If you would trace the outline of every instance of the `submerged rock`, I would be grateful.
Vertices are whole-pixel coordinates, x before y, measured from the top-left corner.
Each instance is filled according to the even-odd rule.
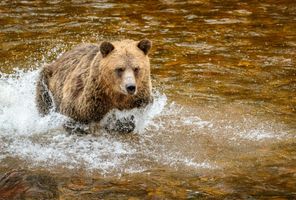
[[[13,170],[2,175],[0,175],[0,200],[18,200],[22,199],[43,200],[51,200],[58,199],[59,194],[57,184],[53,178],[47,175],[42,174],[28,171],[24,170]]]

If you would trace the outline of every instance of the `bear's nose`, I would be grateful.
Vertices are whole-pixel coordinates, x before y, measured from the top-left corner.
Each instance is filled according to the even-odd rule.
[[[134,94],[136,90],[136,86],[132,84],[128,84],[127,86],[126,84],[126,89],[129,94]]]

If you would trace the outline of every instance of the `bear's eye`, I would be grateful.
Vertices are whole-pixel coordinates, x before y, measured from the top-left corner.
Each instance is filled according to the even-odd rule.
[[[134,68],[135,75],[136,74],[138,74],[140,69],[138,68],[140,67],[138,67]]]
[[[124,71],[124,68],[120,67],[119,67],[115,69],[116,74],[119,76],[121,76]]]

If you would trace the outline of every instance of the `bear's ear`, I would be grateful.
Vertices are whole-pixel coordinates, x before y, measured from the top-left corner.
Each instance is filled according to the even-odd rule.
[[[104,41],[104,42],[101,43],[100,47],[100,51],[103,57],[103,58],[107,56],[114,48],[114,46],[109,42]]]
[[[137,46],[139,46],[137,47],[143,51],[146,56],[151,48],[152,44],[152,43],[151,41],[147,39],[144,39],[140,41]]]

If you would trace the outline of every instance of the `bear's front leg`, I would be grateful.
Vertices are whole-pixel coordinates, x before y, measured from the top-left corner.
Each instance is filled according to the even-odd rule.
[[[86,124],[80,123],[75,121],[71,119],[72,120],[69,120],[63,124],[63,128],[68,132],[66,133],[80,135],[85,135],[90,133],[89,126]]]
[[[113,115],[109,118],[108,118],[107,122],[104,127],[108,132],[114,132],[126,134],[124,133],[130,133],[134,131],[135,127],[135,118],[132,114],[132,116],[124,117],[120,119],[116,119],[115,115]]]

